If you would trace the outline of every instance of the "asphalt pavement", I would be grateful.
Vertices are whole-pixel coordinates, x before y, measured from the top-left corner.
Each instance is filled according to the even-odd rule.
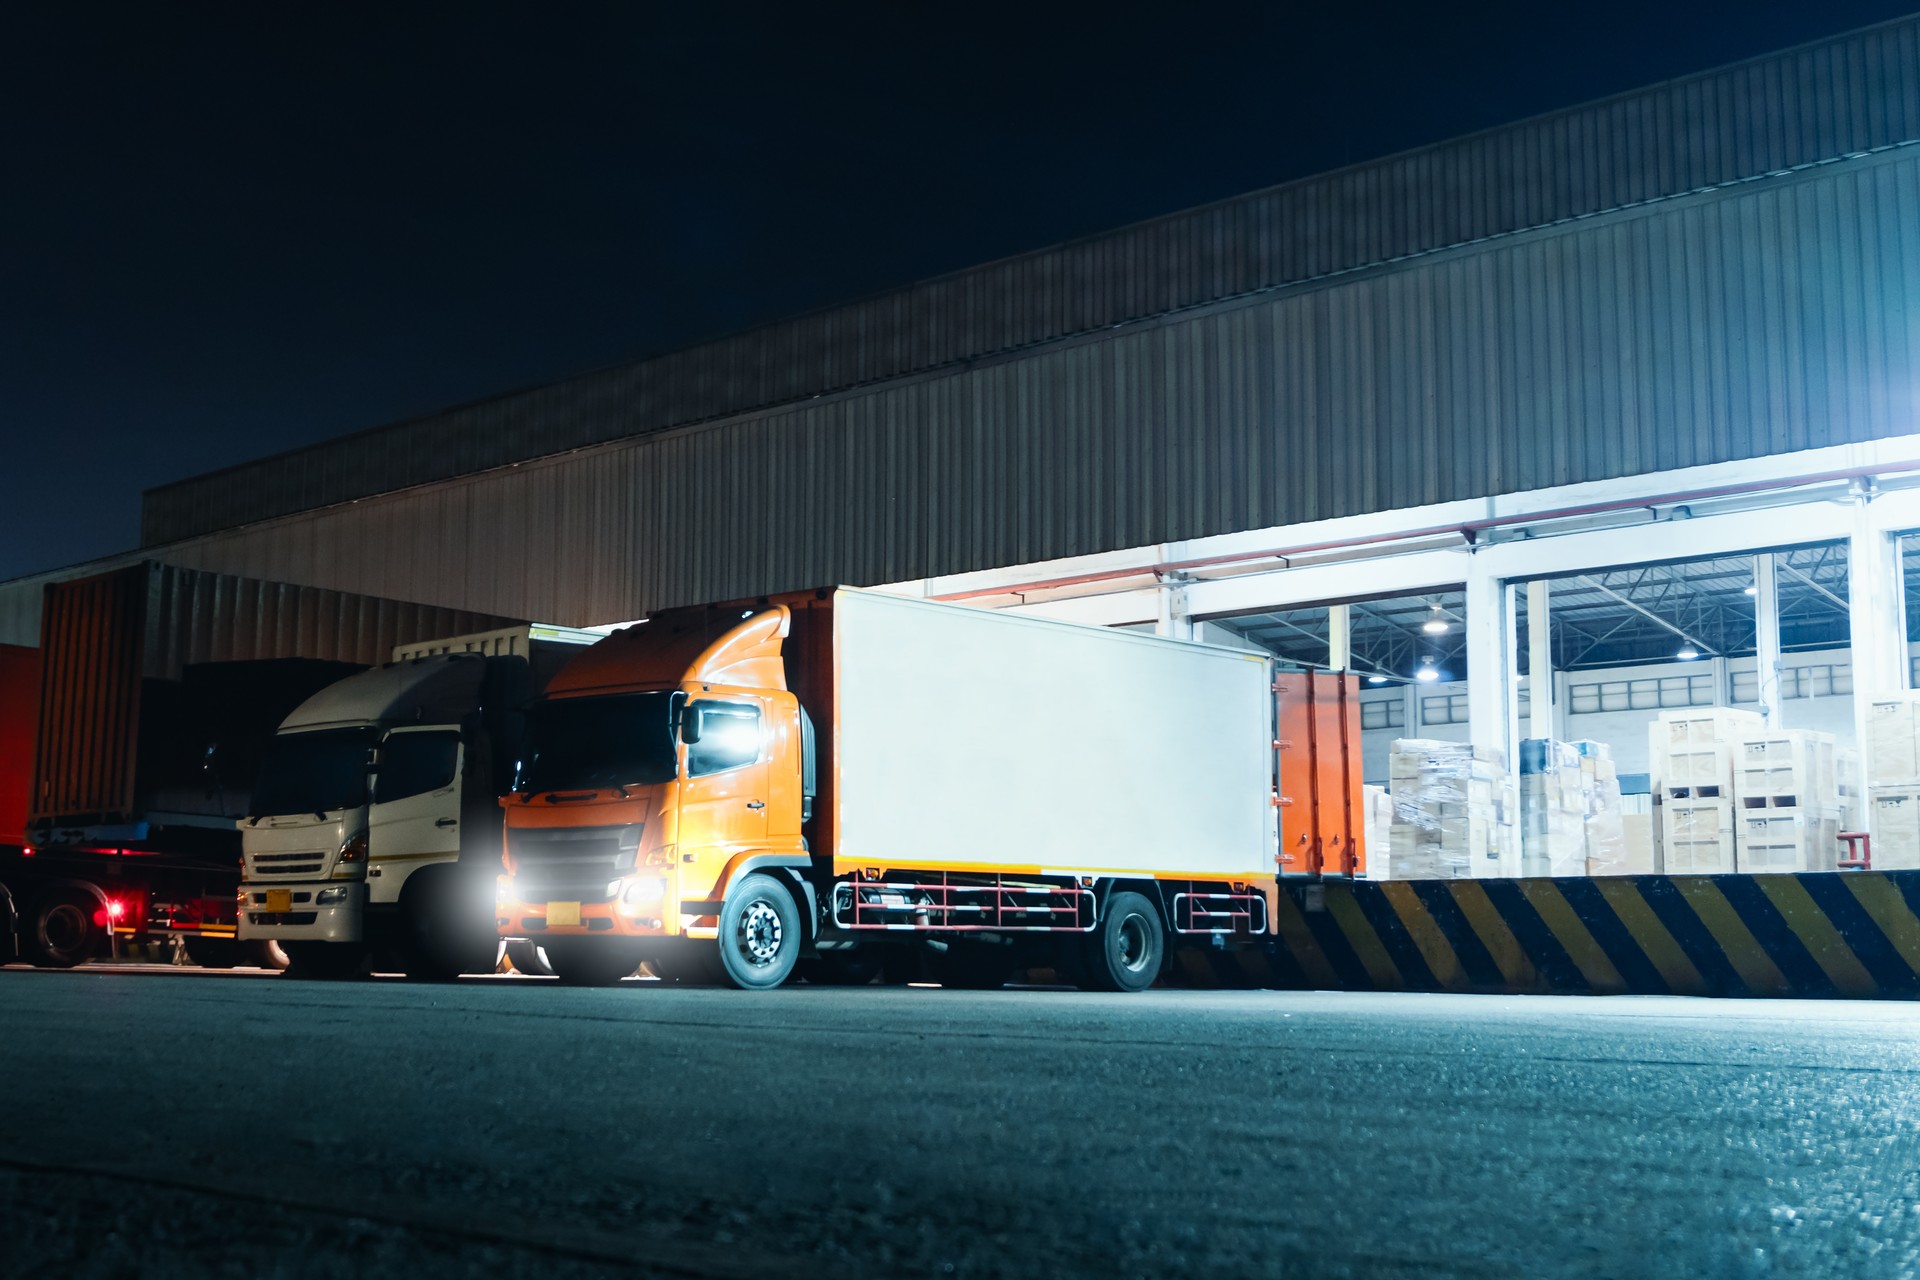
[[[0,971],[0,1273],[21,1275],[452,1276],[1900,1276],[1920,1273],[1920,1007],[1881,1004],[1164,991],[1121,997],[1063,991],[792,988],[764,994],[677,988],[644,981],[585,991],[537,979],[311,984],[271,975],[98,968],[64,972]]]

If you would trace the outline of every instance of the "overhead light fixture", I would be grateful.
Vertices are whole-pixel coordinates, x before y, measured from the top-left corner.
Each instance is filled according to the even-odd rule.
[[[1750,597],[1757,596],[1757,585],[1751,584],[1744,588],[1744,594]]]
[[[1426,684],[1439,680],[1440,673],[1433,664],[1432,660],[1428,658],[1414,674],[1416,680]]]
[[[1700,657],[1700,652],[1693,644],[1689,643],[1682,646],[1675,655],[1677,659],[1684,661],[1696,660]]]
[[[1387,682],[1387,676],[1375,674],[1367,677],[1367,683],[1371,685],[1380,685]]]
[[[1434,604],[1429,618],[1422,626],[1423,632],[1434,635],[1445,634],[1449,629],[1449,625],[1444,617],[1438,604]]]

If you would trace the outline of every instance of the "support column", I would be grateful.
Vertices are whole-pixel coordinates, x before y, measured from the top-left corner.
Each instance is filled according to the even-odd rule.
[[[1897,539],[1875,519],[1875,488],[1870,478],[1854,481],[1855,516],[1848,547],[1849,614],[1855,735],[1863,774],[1857,782],[1865,799],[1867,779],[1873,775],[1868,728],[1872,702],[1879,697],[1906,690],[1908,682],[1904,592]]]
[[[1529,719],[1527,738],[1550,739],[1557,736],[1554,699],[1556,692],[1552,657],[1549,582],[1544,579],[1527,582]]]
[[[1515,616],[1513,591],[1491,572],[1477,555],[1470,558],[1465,593],[1465,623],[1467,634],[1469,737],[1476,748],[1491,748],[1501,753],[1510,781],[1517,791],[1516,699],[1512,696],[1515,672]],[[1517,838],[1508,854],[1497,863],[1488,861],[1473,868],[1475,877],[1519,875]]]
[[[1754,557],[1756,637],[1756,696],[1760,713],[1771,728],[1783,727],[1779,682],[1781,661],[1777,583],[1773,553],[1763,553]]]
[[[1193,629],[1188,607],[1185,577],[1175,574],[1162,575],[1159,583],[1156,634],[1165,638],[1190,641],[1193,637]]]
[[[1344,604],[1329,606],[1329,669],[1334,672],[1345,672],[1350,669],[1351,657],[1351,606]]]

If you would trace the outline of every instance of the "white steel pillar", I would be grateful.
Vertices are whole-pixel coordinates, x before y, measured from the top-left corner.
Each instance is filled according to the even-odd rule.
[[[1163,574],[1159,583],[1156,634],[1164,638],[1192,640],[1193,632],[1187,597],[1187,583],[1183,576],[1176,574]]]
[[[1556,737],[1555,710],[1554,702],[1556,689],[1552,659],[1549,584],[1546,579],[1527,582],[1529,719],[1527,738],[1550,739]]]
[[[1865,798],[1867,779],[1873,776],[1868,730],[1871,705],[1876,698],[1905,690],[1908,683],[1905,612],[1898,539],[1876,516],[1875,487],[1870,478],[1854,481],[1855,514],[1849,543],[1848,577],[1854,724],[1863,777],[1856,782]]]
[[[1465,616],[1468,681],[1469,737],[1474,746],[1499,751],[1510,779],[1517,791],[1517,700],[1513,695],[1515,671],[1516,625],[1513,589],[1499,579],[1478,554],[1470,557],[1465,592]],[[1517,839],[1508,857],[1473,868],[1475,877],[1519,875]]]
[[[1770,727],[1782,727],[1784,722],[1779,683],[1781,661],[1777,580],[1773,553],[1765,553],[1754,556],[1755,613],[1756,623],[1756,697],[1761,713]]]
[[[1344,604],[1329,606],[1329,669],[1334,672],[1344,672],[1350,670],[1351,658],[1351,606]]]

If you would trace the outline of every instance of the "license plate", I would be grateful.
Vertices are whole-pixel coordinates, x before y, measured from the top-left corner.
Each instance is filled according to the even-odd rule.
[[[577,902],[549,902],[547,905],[546,922],[549,927],[578,927],[581,922],[581,904]]]
[[[264,909],[268,913],[285,913],[290,911],[292,906],[291,889],[271,889],[266,892]]]

